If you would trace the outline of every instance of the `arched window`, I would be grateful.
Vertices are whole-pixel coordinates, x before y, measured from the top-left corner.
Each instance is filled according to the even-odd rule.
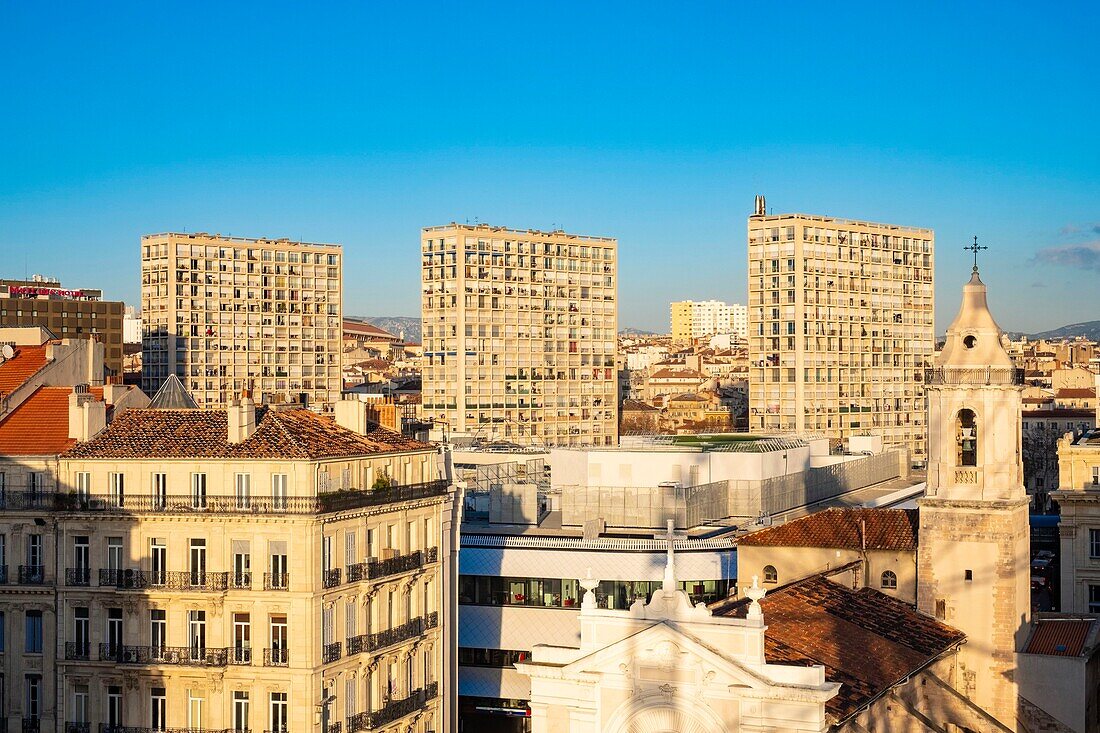
[[[880,587],[884,589],[897,589],[897,575],[893,572],[888,570],[881,573]]]
[[[768,565],[763,568],[763,582],[769,584],[774,584],[778,582],[778,574],[776,569],[773,565]]]
[[[976,417],[974,411],[967,409],[959,410],[956,422],[957,466],[977,466],[977,437]]]

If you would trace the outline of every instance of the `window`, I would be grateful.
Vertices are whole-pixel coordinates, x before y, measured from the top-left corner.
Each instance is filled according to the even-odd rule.
[[[124,474],[113,472],[109,474],[109,500],[111,505],[117,507],[122,507],[124,504]]]
[[[26,556],[27,564],[30,568],[32,573],[39,573],[44,566],[42,546],[42,534],[30,534],[28,538],[26,549]]]
[[[207,505],[207,486],[205,473],[193,473],[191,476],[191,507],[194,509],[206,509]]]
[[[73,722],[82,723],[88,723],[88,700],[89,694],[87,685],[75,685],[73,695],[73,716],[69,719]]]
[[[189,545],[189,560],[190,584],[194,586],[201,586],[205,585],[206,579],[206,542],[204,539],[191,539]]]
[[[272,495],[273,509],[284,510],[287,508],[287,474],[273,474],[272,479]]]
[[[164,473],[153,473],[151,479],[151,485],[152,503],[154,509],[165,509],[167,504],[167,475]]]
[[[763,568],[763,582],[769,584],[774,584],[778,582],[778,574],[776,569],[773,565],[768,565]]]
[[[205,647],[206,635],[206,612],[202,610],[192,610],[188,612],[188,634],[191,660],[204,660],[206,651]]]
[[[250,588],[252,583],[251,576],[250,546],[248,540],[232,540],[233,562],[233,572],[232,583],[233,587],[242,588]]]
[[[0,610],[0,652],[6,651],[6,612]],[[2,705],[2,701],[0,701],[0,705]]]
[[[107,608],[106,635],[106,642],[111,649],[118,650],[122,648],[123,630],[123,613],[121,608]]]
[[[164,585],[166,582],[167,558],[167,552],[166,541],[161,538],[152,538],[150,541],[150,558],[151,584],[155,586]]]
[[[957,462],[957,466],[977,466],[977,431],[975,413],[967,408],[959,411],[956,422]]]
[[[121,686],[108,686],[107,691],[107,721],[108,727],[113,728],[122,726],[122,699]]]
[[[153,731],[162,731],[166,730],[166,695],[165,688],[155,687],[150,690],[150,726]]]
[[[1100,585],[1089,585],[1088,610],[1089,614],[1100,613]]]
[[[34,720],[39,720],[41,713],[41,676],[36,674],[25,675],[24,692],[24,717]]]
[[[1092,486],[1100,486],[1100,466],[1092,466]]]
[[[121,570],[123,563],[123,546],[121,537],[107,537],[107,568],[110,570]]]
[[[884,589],[897,589],[897,575],[893,572],[888,570],[881,573],[880,587]]]
[[[25,612],[25,646],[24,651],[28,653],[42,653],[43,643],[43,616],[41,610],[29,610]]]
[[[288,694],[285,692],[272,692],[270,695],[270,729],[271,733],[286,733],[288,725]]]
[[[249,693],[246,691],[233,691],[233,725],[234,731],[245,731],[249,730]]]
[[[201,691],[197,691],[192,689],[188,689],[188,729],[191,731],[197,731],[202,730],[204,721],[203,716],[204,701]]]
[[[77,472],[75,475],[76,493],[78,502],[82,505],[86,505],[90,497],[91,489],[91,474],[88,472]]]
[[[965,581],[970,582],[973,580],[973,571],[970,569],[965,569],[964,573],[964,577]]]
[[[90,637],[89,607],[74,607],[74,613],[73,646],[74,659],[85,659],[89,657]]]
[[[237,663],[246,664],[251,662],[251,639],[250,616],[248,613],[233,613],[234,639],[234,659]]]
[[[155,650],[162,650],[166,645],[167,635],[166,628],[166,611],[163,609],[150,609],[150,645],[154,650],[153,655],[159,657],[163,653]]]
[[[250,474],[239,473],[235,475],[235,484],[236,508],[240,510],[250,509]]]

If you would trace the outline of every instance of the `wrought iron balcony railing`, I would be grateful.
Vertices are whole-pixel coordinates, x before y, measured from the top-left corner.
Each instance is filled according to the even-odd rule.
[[[22,733],[40,733],[40,719],[37,717],[22,717]]]
[[[427,629],[433,629],[439,626],[439,612],[435,612],[433,611],[426,616],[425,627]]]
[[[264,573],[264,590],[289,590],[289,573]]]
[[[65,660],[76,660],[85,661],[89,660],[90,652],[90,645],[89,641],[77,642],[70,641],[65,643]]]
[[[368,714],[369,727],[374,728],[386,725],[422,708],[427,702],[436,697],[438,693],[438,684],[434,682],[421,689],[415,690],[406,698],[389,702],[380,709]]]
[[[341,655],[341,650],[342,646],[341,642],[335,642],[324,645],[322,652],[322,663],[330,663],[339,659]]]
[[[354,733],[357,731],[366,730],[369,725],[369,713],[365,712],[361,713],[357,713],[347,717],[346,722],[348,733]]]
[[[20,565],[18,568],[18,584],[25,584],[40,585],[45,583],[45,566],[41,565]]]
[[[285,648],[264,648],[264,656],[263,665],[267,667],[278,666],[288,666],[289,662],[289,650]]]
[[[383,489],[356,489],[323,493],[316,496],[291,497],[267,497],[251,496],[245,499],[234,494],[197,497],[190,494],[172,495],[132,494],[121,497],[108,494],[90,494],[31,492],[0,492],[0,510],[47,510],[120,514],[139,513],[168,514],[233,514],[256,515],[305,514],[327,513],[371,507],[440,496],[447,492],[449,482],[438,480]]]
[[[433,628],[438,622],[438,613],[429,614],[427,622],[423,617],[415,618],[406,623],[391,629],[371,634],[364,634],[347,638],[347,656],[367,652],[373,652],[420,636],[428,629]]]
[[[90,586],[91,572],[90,568],[67,568],[65,572],[65,582],[66,586]]]
[[[65,722],[65,733],[90,733],[91,729],[91,724],[86,722]]]
[[[8,566],[3,564],[0,568],[0,584],[8,584]]]
[[[408,554],[397,556],[383,560],[367,563],[367,577],[372,580],[408,572],[420,568],[424,563],[424,555],[420,550]]]
[[[322,584],[324,588],[332,588],[340,585],[341,573],[340,569],[336,568],[323,571],[322,576]]]
[[[251,647],[229,647],[229,665],[250,665],[252,662],[252,651]]]
[[[234,589],[252,589],[252,573],[249,571],[244,571],[240,572],[234,571],[229,574],[230,580],[230,587]]]
[[[147,646],[116,645],[101,643],[99,652],[101,661],[111,661],[122,664],[164,664],[185,666],[222,667],[229,665],[229,648],[191,647]]]

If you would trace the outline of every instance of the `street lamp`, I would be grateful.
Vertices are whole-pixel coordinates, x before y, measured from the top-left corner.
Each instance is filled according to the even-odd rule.
[[[329,716],[329,705],[336,700],[336,696],[328,692],[315,706],[315,724],[320,724],[321,733],[327,733]]]

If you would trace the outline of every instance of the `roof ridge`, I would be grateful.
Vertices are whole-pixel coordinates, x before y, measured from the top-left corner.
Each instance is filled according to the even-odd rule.
[[[307,458],[313,457],[309,450],[300,443],[293,435],[292,431],[284,424],[277,411],[269,408],[261,420],[270,416],[279,430],[290,443]]]

